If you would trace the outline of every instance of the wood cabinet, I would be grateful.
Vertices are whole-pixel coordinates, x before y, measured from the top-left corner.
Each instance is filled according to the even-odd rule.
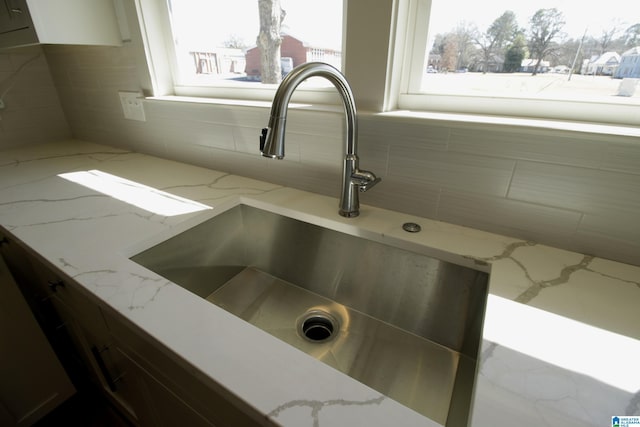
[[[125,354],[131,370],[137,372],[136,378],[138,389],[138,395],[143,397],[140,407],[136,407],[141,426],[173,426],[181,424],[177,420],[185,420],[188,426],[219,426],[252,427],[263,425],[264,418],[253,410],[246,404],[229,395],[216,383],[183,361],[179,356],[161,348],[161,344],[124,320],[105,312],[105,318],[110,329],[117,339],[117,347]]]
[[[125,372],[122,353],[116,351],[98,305],[93,302],[70,282],[62,280],[58,274],[17,242],[4,237],[4,243],[0,249],[8,268],[18,284],[24,298],[36,318],[41,329],[47,337],[57,356],[65,368],[72,382],[79,391],[91,387],[97,388],[127,417],[135,424],[136,420],[135,413],[129,403],[132,390]]]
[[[88,384],[98,388],[135,426],[154,427],[185,425],[196,427],[228,426],[247,427],[262,425],[263,418],[246,404],[231,396],[215,382],[184,362],[181,358],[108,307],[101,306],[100,301],[87,294],[80,285],[60,273],[28,248],[10,237],[4,237],[0,251],[34,314],[76,387],[80,390]],[[3,425],[3,410],[0,404],[0,425]]]
[[[0,48],[21,46],[40,43],[45,44],[65,44],[104,45],[117,46],[122,44],[121,36],[113,0],[0,0]]]
[[[28,13],[25,13],[26,4],[25,4],[24,0],[0,0],[0,34],[4,34],[18,31],[26,29],[31,26],[31,21]]]
[[[22,296],[2,257],[0,259],[0,379],[0,426],[23,426],[30,425],[45,415],[75,393],[74,387]]]

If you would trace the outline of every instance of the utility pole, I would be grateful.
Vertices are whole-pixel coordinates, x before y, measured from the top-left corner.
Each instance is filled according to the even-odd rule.
[[[568,76],[568,81],[570,81],[578,58],[585,38],[586,38],[588,27],[587,27],[581,39],[575,56]]]

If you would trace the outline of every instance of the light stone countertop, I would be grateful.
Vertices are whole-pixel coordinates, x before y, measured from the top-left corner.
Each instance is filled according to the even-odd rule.
[[[241,201],[341,231],[421,251],[442,259],[490,271],[490,286],[472,414],[471,426],[608,426],[613,415],[640,415],[640,268],[520,240],[364,205],[360,218],[346,220],[337,215],[337,199],[101,145],[73,140],[0,152],[0,225],[82,286],[103,305],[120,314],[275,423],[286,426],[437,426],[434,422],[300,352],[131,261],[127,257],[216,213],[220,208]],[[156,214],[61,178],[58,174],[98,170],[213,207],[203,211],[178,215]],[[408,221],[420,223],[423,232],[410,235],[400,229]],[[177,200],[185,206],[195,205],[187,200]]]

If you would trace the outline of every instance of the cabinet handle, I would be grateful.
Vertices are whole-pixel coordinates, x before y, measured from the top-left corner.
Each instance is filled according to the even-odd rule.
[[[23,10],[19,8],[13,8],[12,7],[11,12],[19,14],[22,14],[23,12]]]
[[[61,280],[49,280],[47,283],[52,292],[57,292],[57,289],[59,286],[64,288],[65,286],[64,282]]]
[[[95,345],[91,347],[91,351],[102,374],[111,392],[117,392],[116,382],[111,378],[111,376],[101,355],[101,352]]]

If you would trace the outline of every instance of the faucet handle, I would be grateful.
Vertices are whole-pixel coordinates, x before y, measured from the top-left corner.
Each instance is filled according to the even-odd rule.
[[[382,180],[382,178],[376,176],[371,172],[363,170],[358,170],[352,174],[352,182],[358,185],[360,192],[366,192]]]
[[[367,181],[362,184],[359,185],[359,191],[362,192],[366,192],[377,184],[383,179],[379,177],[375,177],[372,181]]]

